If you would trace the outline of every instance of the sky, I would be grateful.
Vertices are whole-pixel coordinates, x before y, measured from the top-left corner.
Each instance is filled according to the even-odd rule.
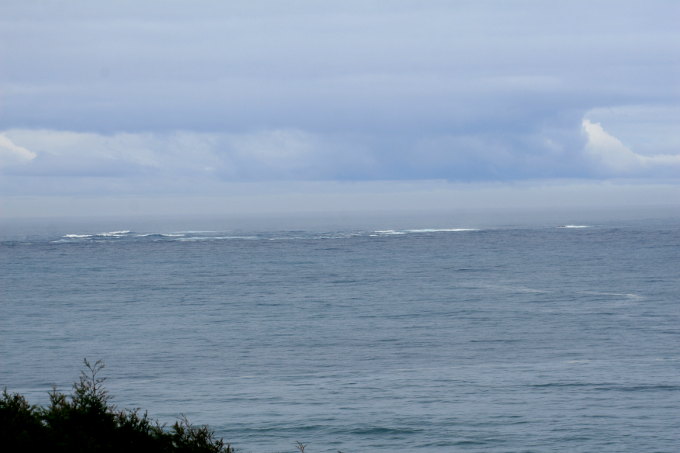
[[[547,206],[558,202],[575,206],[680,205],[680,2],[673,0],[601,0],[550,2],[533,0],[323,1],[25,1],[4,0],[0,5],[0,218],[69,215],[163,214],[182,213],[401,209],[503,206]]]

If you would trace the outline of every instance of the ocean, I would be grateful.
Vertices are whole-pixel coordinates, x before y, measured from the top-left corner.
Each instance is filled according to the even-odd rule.
[[[308,445],[305,452],[680,452],[680,222],[676,220],[495,224],[451,220],[446,223],[407,222],[285,228],[273,221],[260,226],[216,222],[191,228],[72,224],[3,230],[0,246],[0,387],[26,395],[31,403],[46,404],[51,386],[67,392],[82,368],[83,358],[105,361],[106,385],[118,407],[147,409],[150,416],[170,424],[183,413],[195,424],[207,424],[241,453],[294,452],[296,440]]]

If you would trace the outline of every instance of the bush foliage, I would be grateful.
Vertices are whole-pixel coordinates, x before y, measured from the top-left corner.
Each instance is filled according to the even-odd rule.
[[[192,426],[185,417],[167,428],[138,410],[118,410],[110,401],[110,396],[103,386],[104,379],[98,376],[104,366],[100,360],[93,364],[85,360],[85,368],[78,382],[74,383],[71,395],[66,395],[53,389],[50,395],[50,404],[46,407],[30,405],[22,394],[9,394],[5,388],[0,399],[0,435],[4,452],[27,452],[32,451],[82,453],[144,452],[155,453],[233,453],[233,449],[215,436],[206,426]]]

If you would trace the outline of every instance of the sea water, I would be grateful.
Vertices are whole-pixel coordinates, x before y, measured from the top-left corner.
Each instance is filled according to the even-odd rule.
[[[194,423],[208,424],[241,452],[292,452],[296,441],[308,444],[306,452],[680,452],[680,223],[671,221],[588,224],[543,224],[487,227],[453,222],[449,224],[327,229],[233,228],[228,224],[213,230],[69,227],[36,233],[6,232],[0,248],[0,387],[25,394],[32,403],[45,404],[52,385],[68,392],[85,359],[105,361],[106,384],[118,407],[147,409],[152,417],[171,423],[183,413]]]

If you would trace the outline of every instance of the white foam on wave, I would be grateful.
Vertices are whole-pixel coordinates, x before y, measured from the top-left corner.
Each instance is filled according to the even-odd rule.
[[[178,237],[182,237],[186,236],[184,234],[174,233],[147,233],[145,234],[137,234],[136,237],[148,237],[152,236],[165,237],[171,237],[169,238]]]
[[[561,225],[563,226],[558,226],[558,228],[567,229],[577,229],[590,228],[590,226],[588,225]]]
[[[118,237],[129,234],[131,230],[120,230],[118,231],[104,232],[96,234],[96,236],[105,237]]]
[[[407,233],[403,231],[391,230],[377,230],[373,232],[376,233],[380,235],[402,235]]]
[[[479,229],[469,228],[434,228],[432,229],[410,229],[405,231],[409,233],[425,233],[446,232],[458,232],[475,231],[479,231]]]
[[[315,236],[312,237],[312,239],[320,240],[327,239],[345,239],[362,236],[362,234],[356,233],[336,233],[334,234],[326,234]]]
[[[259,239],[255,236],[197,236],[195,237],[179,237],[177,241],[188,242],[210,241],[215,240],[248,240]]]
[[[377,230],[370,234],[371,237],[380,236],[393,235],[416,234],[429,233],[452,232],[458,232],[479,231],[478,229],[470,228],[425,228],[423,229],[414,229],[396,230],[392,229],[386,230]]]
[[[130,230],[121,230],[117,231],[104,232],[93,234],[78,234],[72,233],[66,234],[61,237],[64,239],[79,239],[102,238],[111,237],[118,238],[126,235],[130,233]]]

